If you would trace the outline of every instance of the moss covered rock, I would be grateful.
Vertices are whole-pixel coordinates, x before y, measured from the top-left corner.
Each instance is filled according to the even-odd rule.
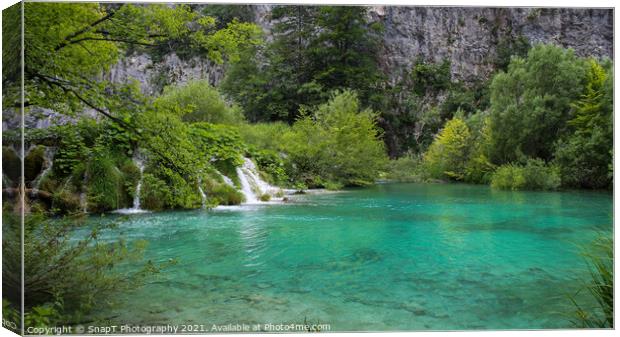
[[[52,195],[52,210],[57,214],[64,214],[73,213],[81,211],[80,198],[79,194],[72,191],[65,190],[61,190]]]
[[[3,146],[2,149],[3,150],[2,155],[3,163],[2,161],[3,177],[3,188],[10,187],[16,187],[20,181],[21,171],[21,161],[19,157],[13,148],[5,146]]]
[[[219,184],[212,186],[208,193],[209,200],[216,204],[221,205],[238,205],[242,203],[244,198],[243,194],[234,188],[226,184]]]
[[[45,146],[39,145],[28,151],[28,153],[24,159],[24,179],[27,184],[32,183],[41,173],[44,168],[45,162]]]

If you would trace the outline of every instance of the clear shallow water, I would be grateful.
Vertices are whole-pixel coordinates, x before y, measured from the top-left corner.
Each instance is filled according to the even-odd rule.
[[[145,257],[159,262],[175,257],[179,262],[143,288],[122,297],[118,306],[99,315],[119,324],[245,324],[321,322],[331,324],[331,331],[376,330],[518,329],[569,328],[573,308],[567,296],[575,292],[589,276],[579,250],[580,246],[587,245],[598,232],[611,233],[613,204],[611,194],[588,192],[564,192],[560,193],[495,191],[485,186],[417,184],[386,184],[338,193],[302,196],[294,203],[283,205],[253,206],[211,211],[168,212],[133,215],[119,229],[127,239],[145,239],[150,241]]]

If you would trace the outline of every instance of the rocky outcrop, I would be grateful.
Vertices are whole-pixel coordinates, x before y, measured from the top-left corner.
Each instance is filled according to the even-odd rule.
[[[609,57],[613,59],[613,13],[612,9],[510,8],[457,8],[380,6],[370,8],[369,12],[372,18],[384,23],[382,65],[391,78],[397,78],[402,70],[410,67],[416,58],[420,57],[428,61],[438,62],[448,58],[451,62],[453,78],[470,81],[476,78],[488,76],[494,69],[493,61],[497,55],[499,42],[524,37],[532,44],[541,43],[552,43],[574,49],[579,56]]]
[[[120,59],[110,70],[106,77],[107,80],[117,83],[127,83],[135,80],[139,82],[142,92],[147,95],[158,95],[166,85],[173,84],[182,84],[194,79],[206,79],[213,85],[217,85],[221,80],[224,74],[224,70],[223,66],[215,64],[208,60],[202,58],[196,57],[186,60],[179,58],[174,52],[165,56],[162,61],[154,62],[148,54],[132,55]]]
[[[579,56],[613,57],[613,11],[609,9],[561,8],[510,8],[373,6],[369,6],[368,14],[371,21],[381,21],[385,27],[382,39],[383,50],[380,58],[381,66],[392,81],[398,80],[417,58],[438,62],[448,58],[451,62],[451,71],[454,79],[470,82],[488,77],[495,67],[494,61],[497,55],[499,42],[524,37],[531,43],[553,43],[574,49]],[[146,55],[133,55],[122,60],[111,70],[110,79],[123,82],[133,78],[139,81],[145,94],[158,93],[166,84],[183,83],[191,79],[207,79],[215,86],[223,79],[224,67],[196,57],[190,60],[182,60],[174,54],[169,54],[160,62],[154,62]],[[254,5],[255,21],[264,31],[267,39],[271,39],[273,23],[270,19],[270,12],[274,5]]]

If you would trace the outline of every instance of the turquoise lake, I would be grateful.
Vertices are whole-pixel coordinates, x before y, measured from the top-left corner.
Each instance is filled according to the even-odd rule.
[[[129,216],[117,229],[129,240],[144,239],[150,242],[144,257],[159,262],[174,258],[179,261],[141,289],[119,297],[117,306],[99,315],[117,324],[247,324],[320,322],[330,324],[332,331],[369,330],[373,331],[483,329],[527,329],[570,328],[574,308],[569,299],[589,278],[587,266],[580,252],[597,234],[612,235],[613,204],[611,192],[517,192],[492,190],[488,187],[457,184],[380,184],[375,186],[339,192],[294,196],[291,203],[204,210],[152,213]],[[592,301],[584,294],[579,299],[585,303]]]

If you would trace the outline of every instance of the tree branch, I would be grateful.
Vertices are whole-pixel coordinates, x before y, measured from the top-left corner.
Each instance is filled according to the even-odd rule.
[[[73,84],[68,81],[51,76],[36,73],[28,72],[29,75],[35,78],[39,78],[50,86],[56,86],[62,89],[66,94],[71,94],[84,104],[102,115],[134,132],[140,138],[145,141],[148,146],[148,140],[141,130],[119,118],[114,116],[109,112],[97,106],[83,97],[75,90],[68,86]],[[149,149],[157,155],[167,166],[181,175],[184,175],[185,171],[172,160],[166,156],[159,150],[150,146]]]
[[[133,127],[124,121],[112,115],[108,112],[98,107],[89,101],[84,98],[73,89],[62,84],[63,81],[65,84],[69,84],[69,82],[50,76],[39,74],[33,74],[33,76],[42,80],[49,85],[54,86],[61,88],[65,93],[71,94],[84,104],[100,113],[106,117],[122,125],[133,129]]]
[[[117,38],[109,38],[101,37],[103,38],[93,37],[86,37],[70,41],[64,45],[61,47],[63,47],[81,42],[86,41],[100,41],[119,42],[138,45],[148,46],[153,47],[153,46],[157,46],[160,44],[155,44],[143,42],[136,41],[127,39]]]
[[[71,43],[71,39],[72,39],[84,33],[98,25],[110,19],[115,15],[116,11],[111,12],[105,16],[95,21],[89,25],[69,35],[64,38],[62,43],[61,43],[53,49],[57,51],[63,48]]]

